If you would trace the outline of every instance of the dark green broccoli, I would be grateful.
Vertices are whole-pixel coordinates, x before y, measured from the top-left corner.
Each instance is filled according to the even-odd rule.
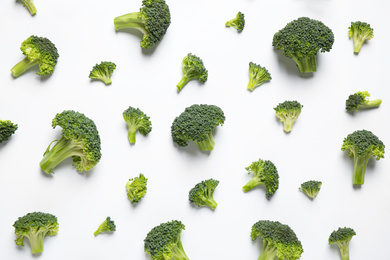
[[[177,117],[176,117],[171,126],[171,133],[173,140],[177,145],[182,147],[187,146],[187,141],[194,141],[200,150],[205,151],[209,151],[213,150],[215,144],[213,136],[213,130],[218,126],[223,124],[225,120],[224,112],[218,106],[202,104],[200,105],[195,104],[187,108]]]
[[[373,157],[377,160],[384,157],[385,149],[384,151],[385,146],[383,142],[375,135],[371,131],[363,130],[358,130],[348,135],[343,141],[341,151],[347,150],[349,156],[354,158],[353,183],[353,185],[360,185],[364,184],[365,171],[369,160]]]
[[[127,195],[131,203],[137,203],[144,197],[145,197],[147,190],[147,181],[148,179],[141,173],[140,172],[139,177],[132,178],[126,183],[126,187]]]
[[[116,17],[114,20],[115,30],[131,28],[140,31],[143,35],[141,42],[141,47],[145,49],[153,46],[161,41],[167,30],[171,22],[171,19],[169,7],[164,0],[142,0],[142,6],[139,12],[135,12]]]
[[[37,72],[38,75],[43,76],[49,75],[53,73],[59,56],[57,49],[51,41],[46,38],[35,36],[31,36],[22,43],[20,48],[23,53],[26,57],[12,68],[11,71],[14,77],[17,77],[24,73],[25,71],[34,66],[39,65],[39,72]]]
[[[116,226],[113,220],[112,221],[110,217],[108,217],[99,225],[98,229],[94,232],[94,236],[96,236],[101,233],[104,232],[111,232],[116,231]]]
[[[74,162],[73,164],[79,172],[91,170],[100,160],[101,156],[101,143],[98,131],[94,122],[83,114],[72,110],[66,110],[56,115],[52,122],[53,129],[57,126],[62,127],[62,132],[59,141],[55,140],[51,143],[49,145],[43,156],[44,156],[40,164],[43,171],[47,173],[53,173],[53,169],[61,162],[67,158],[72,157]],[[50,149],[53,142],[56,142],[54,146]]]
[[[15,233],[17,237],[15,241],[16,245],[25,246],[23,241],[25,237],[29,240],[31,248],[31,253],[39,253],[43,252],[44,246],[43,248],[45,236],[54,236],[58,234],[59,224],[56,217],[52,214],[39,212],[31,212],[22,217],[19,217],[17,221],[13,225],[15,229]]]
[[[32,16],[36,14],[37,10],[33,1],[34,0],[22,0],[23,6],[26,6],[27,7],[29,11]]]
[[[13,123],[9,120],[1,120],[0,118],[0,143],[7,141],[15,132],[18,129],[18,125]]]
[[[354,94],[353,95],[352,93],[346,101],[346,110],[349,111],[357,111],[362,108],[364,109],[369,108],[375,108],[379,107],[383,100],[379,99],[373,100],[372,101],[368,100],[368,96],[369,98],[371,94],[366,91],[360,92],[362,91],[359,91]]]
[[[349,260],[349,244],[353,236],[357,234],[356,233],[352,228],[343,227],[345,228],[338,228],[337,232],[336,230],[332,232],[329,238],[329,244],[337,244],[340,250],[341,256],[341,260]]]
[[[299,189],[312,199],[314,199],[318,194],[321,188],[322,184],[322,182],[321,181],[309,180],[311,181],[307,181],[301,184],[301,186]]]
[[[218,185],[220,181],[212,179],[208,179],[200,182],[195,185],[189,192],[189,201],[195,204],[199,207],[202,206],[206,206],[214,210],[217,206],[217,202],[214,200],[213,195],[214,191]]]
[[[152,260],[162,260],[166,259],[175,260],[189,260],[183,248],[181,240],[181,233],[185,228],[184,224],[177,220],[172,220],[172,221],[161,224],[151,229],[144,240],[144,246],[145,252],[149,254]]]
[[[263,244],[261,253],[258,260],[295,260],[300,258],[303,252],[303,248],[301,243],[292,229],[288,225],[282,224],[277,221],[262,220],[257,222],[252,226],[251,235],[252,241],[256,240],[258,236],[263,240]]]
[[[283,128],[285,132],[289,132],[291,131],[293,127],[295,122],[300,114],[303,106],[297,101],[284,101],[283,103],[279,103],[274,109],[276,111],[276,115],[280,120],[283,124]]]
[[[116,64],[112,62],[109,62],[103,61],[99,64],[97,64],[95,65],[90,73],[89,78],[102,81],[107,85],[112,84],[111,75],[116,68]]]
[[[353,38],[354,48],[354,53],[358,54],[359,53],[364,42],[368,41],[374,37],[373,28],[372,29],[370,25],[365,22],[358,21],[356,22],[351,22],[351,26],[347,29],[349,29],[348,35],[349,33],[349,39]]]
[[[134,144],[136,141],[136,137],[135,135],[138,130],[140,134],[141,134],[145,136],[149,133],[150,133],[152,129],[152,125],[149,117],[143,112],[138,108],[134,108],[130,106],[123,113],[123,117],[128,126],[128,139],[131,144]]]
[[[244,29],[245,23],[245,17],[243,13],[239,12],[238,12],[235,18],[232,19],[226,22],[225,26],[228,27],[232,27],[239,31],[242,31]]]
[[[250,62],[249,65],[249,82],[247,86],[247,88],[251,91],[252,91],[257,87],[261,85],[265,82],[270,81],[272,78],[270,74],[266,68],[256,64],[252,62]]]
[[[178,84],[177,83],[177,88],[178,92],[191,80],[195,79],[202,83],[206,83],[208,76],[208,72],[205,67],[203,63],[202,59],[190,53],[182,59],[182,74],[183,74],[182,78]]]
[[[311,19],[306,17],[301,17],[289,23],[282,29],[275,33],[272,44],[286,56],[293,59],[296,63],[301,73],[316,72],[316,56],[318,52],[329,52],[331,49],[334,42],[334,35],[331,29],[320,21]]]

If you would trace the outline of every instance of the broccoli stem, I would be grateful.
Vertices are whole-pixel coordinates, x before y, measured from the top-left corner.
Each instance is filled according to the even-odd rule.
[[[29,235],[28,238],[30,243],[31,249],[31,253],[39,253],[43,252],[44,240],[46,234],[43,232],[38,232],[34,234],[33,233],[30,237]]]
[[[277,259],[277,247],[270,245],[269,244],[267,241],[263,240],[263,245],[262,250],[258,259],[259,260],[272,260]]]
[[[260,178],[254,177],[252,179],[243,186],[243,191],[246,192],[252,189],[257,186],[262,184],[262,182],[258,179]]]
[[[283,121],[283,128],[285,132],[291,132],[292,129],[295,122],[296,121],[294,121],[290,119],[285,119],[287,120]]]
[[[134,12],[132,13],[131,13],[116,17],[114,20],[114,25],[116,30],[130,28],[135,29],[139,31],[144,34],[148,34],[145,28],[145,22],[141,19],[139,17],[139,12]]]
[[[38,64],[38,62],[36,61],[31,62],[27,57],[25,58],[14,66],[11,70],[12,73],[14,77],[17,77],[24,73],[25,71],[34,66]]]
[[[375,99],[377,100],[373,100],[363,103],[364,104],[359,104],[359,108],[375,108],[379,107],[382,102],[382,100],[380,99]]]
[[[316,56],[307,57],[299,58],[294,55],[292,58],[296,63],[301,73],[306,73],[315,72],[316,70]]]
[[[31,15],[35,15],[37,11],[33,1],[31,0],[22,0],[23,4],[23,5],[27,7]]]
[[[195,142],[200,150],[205,151],[212,151],[214,147],[215,143],[214,139],[213,138],[212,132],[211,132],[207,135],[207,139],[203,141]]]
[[[177,89],[179,93],[181,89],[189,82],[190,78],[185,75],[183,75],[182,79],[180,81],[177,85]]]
[[[364,40],[356,38],[353,38],[354,48],[354,53],[359,53],[364,42]]]
[[[212,198],[208,197],[205,197],[201,199],[205,202],[205,204],[214,210],[217,206],[218,205],[216,201],[215,202],[214,198],[210,197]]]
[[[355,156],[354,158],[354,162],[353,181],[353,185],[360,185],[364,184],[365,172],[368,162],[371,157],[372,156],[364,156],[358,157],[360,156]]]
[[[136,133],[137,129],[133,127],[129,127],[128,134],[128,138],[130,143],[133,144],[136,142]]]
[[[172,249],[172,255],[171,259],[180,260],[189,260],[189,259],[186,254],[182,245],[182,244],[180,240],[177,244],[177,246]]]

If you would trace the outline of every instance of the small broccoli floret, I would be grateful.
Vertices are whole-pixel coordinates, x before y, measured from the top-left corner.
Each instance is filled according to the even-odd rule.
[[[140,172],[139,177],[131,178],[126,184],[127,195],[131,203],[137,203],[144,197],[145,197],[147,190],[147,181],[148,179],[141,173]]]
[[[153,46],[161,41],[167,30],[171,22],[171,19],[169,7],[164,0],[142,0],[142,6],[139,12],[135,12],[116,17],[114,20],[115,30],[123,29],[132,28],[140,31],[143,35],[141,42],[141,47],[145,49]]]
[[[130,107],[123,112],[123,117],[128,126],[128,139],[131,144],[134,144],[136,141],[136,137],[135,135],[138,130],[140,134],[141,134],[145,136],[149,133],[151,132],[152,128],[151,122],[149,117],[143,112],[138,108],[134,108],[130,106],[128,106]]]
[[[56,115],[52,122],[53,129],[57,126],[62,127],[62,135],[59,140],[55,140],[51,143],[49,145],[43,156],[44,156],[40,164],[43,171],[47,173],[53,173],[53,169],[60,163],[67,158],[72,157],[74,162],[73,164],[79,172],[91,170],[100,160],[101,156],[101,143],[98,131],[94,122],[83,114],[72,110],[66,110]],[[53,142],[56,142],[54,146],[50,149]]]
[[[353,236],[357,234],[356,233],[352,228],[343,227],[345,228],[338,228],[337,232],[336,230],[332,232],[329,238],[329,244],[337,244],[339,247],[341,255],[341,260],[349,260],[349,244]]]
[[[383,142],[375,135],[371,132],[366,130],[358,130],[348,135],[344,140],[341,150],[347,150],[349,156],[354,158],[353,184],[354,185],[360,185],[364,184],[365,171],[369,160],[373,157],[377,160],[384,157],[385,149],[384,151],[385,146]]]
[[[59,225],[57,219],[54,215],[47,213],[37,212],[27,213],[24,217],[19,217],[17,221],[13,225],[15,228],[15,233],[17,237],[15,241],[16,245],[25,246],[23,241],[25,237],[29,240],[31,248],[31,253],[39,253],[43,252],[44,240],[45,236],[54,236],[58,234]]]
[[[116,231],[116,226],[113,220],[112,221],[110,217],[108,217],[99,225],[98,229],[94,232],[94,236],[96,236],[101,233],[104,232],[111,232]]]
[[[212,179],[208,179],[196,184],[189,192],[189,201],[195,204],[199,207],[202,206],[206,206],[214,210],[217,206],[217,202],[214,200],[213,195],[214,191],[218,185],[220,181]]]
[[[270,81],[272,78],[270,74],[266,68],[256,64],[252,62],[250,62],[249,65],[249,82],[247,86],[247,88],[251,91],[252,91],[257,87],[261,85],[265,82]]]
[[[285,132],[289,132],[291,131],[293,127],[295,122],[300,114],[303,106],[297,101],[286,101],[282,103],[280,103],[273,109],[276,111],[276,115],[280,120],[283,124],[283,128]]]
[[[245,18],[243,13],[239,12],[238,12],[235,18],[232,19],[226,22],[225,26],[228,27],[232,27],[239,31],[242,31],[244,29],[245,23]]]
[[[357,111],[362,108],[364,109],[371,108],[375,108],[379,107],[383,100],[379,99],[373,100],[372,101],[368,100],[368,96],[369,98],[371,94],[366,91],[360,92],[362,91],[359,91],[354,94],[350,95],[348,99],[346,101],[346,110],[349,111]]]
[[[21,50],[26,57],[12,68],[11,71],[14,77],[17,77],[24,73],[26,70],[34,66],[39,65],[39,72],[37,72],[38,75],[43,76],[49,75],[53,73],[59,56],[57,49],[51,41],[46,38],[34,36],[29,36],[21,45]]]
[[[183,87],[191,80],[197,80],[202,83],[206,83],[208,76],[208,72],[205,67],[202,60],[198,57],[190,53],[182,59],[182,72],[183,76],[179,83],[177,85],[177,89],[179,93]]]
[[[294,232],[288,225],[282,224],[277,221],[261,220],[256,223],[252,226],[251,235],[252,241],[256,240],[258,236],[263,240],[263,244],[261,253],[258,260],[295,260],[300,258],[303,251],[302,245]]]
[[[161,224],[155,227],[149,232],[144,240],[144,246],[145,252],[149,254],[153,260],[163,260],[167,259],[174,260],[189,260],[183,248],[181,240],[181,233],[185,228],[184,224],[177,220],[172,220],[172,221]]]
[[[312,199],[314,199],[318,194],[321,188],[322,184],[322,182],[321,181],[309,180],[311,181],[307,181],[301,184],[301,186],[299,189]]]
[[[36,14],[37,10],[33,1],[34,0],[22,0],[23,6],[26,6],[27,7],[29,11],[32,16]]]
[[[106,85],[112,84],[111,75],[116,68],[116,64],[111,62],[102,61],[100,64],[97,64],[95,65],[90,73],[89,78],[103,81]]]
[[[177,117],[176,117],[171,126],[171,133],[173,140],[178,146],[185,147],[188,141],[194,141],[200,150],[205,151],[209,151],[213,150],[215,144],[213,136],[213,130],[218,126],[223,124],[225,120],[224,112],[218,106],[202,104],[200,105],[195,104],[187,108]]]
[[[13,123],[9,120],[1,120],[0,118],[0,143],[7,141],[15,132],[18,129],[18,125]]]
[[[365,22],[358,21],[356,22],[351,22],[351,26],[347,29],[349,29],[348,35],[349,33],[349,39],[353,38],[354,48],[354,53],[358,54],[360,51],[362,46],[365,41],[368,41],[374,37],[373,28],[372,29],[370,25]]]

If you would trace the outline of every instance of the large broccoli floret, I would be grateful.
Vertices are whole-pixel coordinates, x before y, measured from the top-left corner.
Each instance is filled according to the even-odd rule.
[[[195,79],[202,83],[206,83],[208,76],[208,72],[205,67],[203,63],[202,59],[190,53],[182,59],[182,74],[183,74],[182,78],[178,84],[177,83],[177,88],[178,92],[191,80]]]
[[[142,111],[138,108],[134,108],[130,106],[123,113],[123,117],[128,126],[128,139],[131,144],[134,144],[136,141],[136,137],[135,135],[138,130],[140,134],[141,134],[145,136],[149,133],[150,133],[152,129],[152,125],[149,117]]]
[[[145,49],[153,46],[161,41],[167,30],[171,22],[170,10],[168,6],[164,0],[142,0],[142,6],[139,12],[135,12],[116,17],[114,20],[115,29],[117,30],[121,29],[132,28],[140,31],[143,35],[141,42],[141,47]]]
[[[295,260],[300,258],[303,251],[301,243],[292,229],[287,225],[282,224],[277,221],[261,220],[256,223],[252,226],[251,237],[254,242],[259,236],[263,240],[263,244],[261,253],[258,260]]]
[[[239,12],[238,12],[235,18],[232,19],[226,22],[225,26],[228,27],[232,27],[239,31],[242,31],[244,29],[245,25],[245,17],[243,13]]]
[[[181,233],[185,228],[184,224],[177,220],[172,220],[172,221],[161,224],[155,227],[149,232],[144,240],[144,246],[145,252],[149,254],[153,260],[187,260],[189,259],[186,254],[183,248],[181,240]]]
[[[346,110],[349,111],[357,111],[361,108],[365,109],[370,108],[375,108],[379,107],[383,100],[379,99],[369,101],[368,98],[371,94],[366,91],[360,92],[362,91],[359,91],[354,94],[350,95],[348,99],[346,101]]]
[[[301,187],[298,189],[300,190],[306,194],[306,195],[312,199],[314,199],[318,194],[321,188],[322,184],[322,182],[321,181],[309,180],[311,181],[307,181],[301,184]]]
[[[35,36],[29,36],[21,45],[21,50],[26,57],[12,68],[11,71],[14,77],[17,77],[24,73],[26,70],[34,66],[39,65],[39,72],[37,72],[38,75],[43,76],[49,75],[53,73],[59,56],[57,49],[51,41],[46,38]]]
[[[99,225],[98,229],[94,232],[94,236],[96,236],[101,233],[104,232],[111,232],[116,231],[116,226],[113,220],[112,221],[110,217],[108,217]]]
[[[27,7],[29,11],[32,16],[36,14],[37,10],[33,1],[34,0],[22,0],[23,6],[26,6]]]
[[[18,125],[13,123],[9,120],[1,120],[0,118],[0,143],[7,141],[15,132],[18,129]]]
[[[337,244],[339,247],[341,255],[341,260],[349,260],[349,244],[353,236],[357,234],[356,233],[352,228],[343,227],[345,228],[338,228],[337,232],[336,230],[332,232],[329,238],[329,244]]]
[[[15,241],[16,245],[25,246],[23,241],[25,237],[29,240],[31,248],[31,253],[39,253],[43,251],[44,240],[45,236],[54,236],[58,234],[59,225],[57,219],[54,215],[47,213],[37,212],[27,213],[24,217],[19,217],[17,221],[13,225],[15,228],[15,233],[17,237]]]
[[[249,84],[248,82],[247,88],[251,91],[252,91],[257,87],[261,85],[265,82],[270,81],[272,78],[270,74],[266,68],[252,62],[250,62],[249,65]]]
[[[273,109],[276,111],[276,115],[280,120],[283,124],[283,128],[285,132],[289,132],[291,131],[293,127],[295,122],[300,114],[303,106],[297,101],[286,101],[282,103],[280,103]]]
[[[200,182],[195,185],[189,192],[189,201],[195,204],[199,207],[202,206],[206,206],[214,210],[217,206],[217,202],[213,199],[213,194],[220,181],[212,179],[208,179]]]
[[[218,106],[202,104],[200,105],[195,104],[187,108],[177,117],[176,117],[171,126],[171,133],[173,140],[177,145],[182,147],[187,146],[187,141],[194,141],[201,151],[209,151],[213,150],[215,144],[213,136],[213,130],[218,126],[223,124],[225,120],[224,112]]]
[[[116,64],[112,62],[109,62],[103,61],[99,64],[97,64],[95,65],[90,73],[89,78],[103,81],[106,85],[112,84],[111,75],[116,68]]]
[[[127,195],[131,203],[137,203],[144,197],[145,197],[147,190],[147,181],[148,179],[141,173],[140,172],[139,177],[132,178],[126,183],[126,187]]]
[[[281,50],[285,56],[293,59],[296,63],[301,73],[316,72],[316,56],[318,52],[329,52],[334,42],[334,35],[331,29],[320,21],[311,19],[306,17],[302,17],[289,23],[282,29],[275,33],[272,45],[276,47],[276,49]]]
[[[58,141],[56,140],[51,143],[49,145],[40,164],[43,171],[47,173],[53,173],[53,169],[62,161],[69,157],[73,158],[73,164],[79,172],[91,170],[100,160],[101,156],[101,143],[98,131],[94,122],[83,114],[72,110],[66,110],[56,115],[52,122],[53,129],[57,126],[62,127],[62,135]],[[56,143],[50,150],[51,144],[56,141]]]
[[[353,183],[353,185],[360,185],[364,184],[365,171],[369,160],[373,157],[377,160],[384,157],[385,149],[384,151],[385,146],[383,142],[375,135],[371,131],[363,130],[358,130],[348,135],[344,140],[341,150],[347,150],[349,156],[354,158]]]
[[[374,37],[373,28],[372,29],[370,25],[365,22],[358,21],[356,22],[351,22],[351,26],[347,29],[349,29],[348,35],[349,33],[349,39],[353,38],[354,48],[354,53],[358,54],[360,51],[362,46],[365,41],[368,41]]]

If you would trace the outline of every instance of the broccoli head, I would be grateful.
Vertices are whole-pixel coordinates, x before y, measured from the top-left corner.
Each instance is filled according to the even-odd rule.
[[[232,27],[236,29],[238,31],[242,31],[244,29],[245,23],[245,17],[243,13],[239,12],[238,12],[235,18],[232,19],[226,22],[225,26],[228,27]]]
[[[202,206],[206,206],[214,210],[217,206],[217,202],[214,200],[213,195],[214,191],[218,185],[220,181],[212,179],[208,179],[196,184],[189,192],[189,201],[195,204],[199,207]]]
[[[296,63],[301,73],[316,72],[316,56],[318,52],[329,52],[331,49],[334,42],[334,35],[331,29],[320,21],[308,18],[309,17],[301,17],[296,20],[292,21],[274,35],[272,45],[276,47],[276,49],[281,50],[284,55],[293,59]]]
[[[142,6],[139,12],[134,12],[120,16],[116,17],[114,21],[115,30],[131,28],[140,31],[143,35],[141,42],[141,47],[145,49],[153,46],[161,41],[167,30],[171,22],[171,19],[169,7],[164,0],[142,0]]]
[[[195,104],[187,108],[177,117],[176,117],[171,126],[171,134],[174,142],[179,146],[183,147],[188,145],[186,141],[194,141],[200,150],[205,151],[209,151],[213,150],[215,144],[213,136],[213,130],[218,126],[223,124],[225,120],[224,112],[218,106],[202,104],[200,105]]]
[[[349,260],[349,244],[353,236],[357,234],[356,233],[352,228],[343,227],[345,228],[338,228],[338,230],[333,231],[330,236],[329,239],[329,244],[337,244],[339,247],[341,255],[341,260]]]
[[[202,59],[190,53],[182,59],[182,74],[183,74],[182,78],[178,84],[177,85],[177,89],[179,93],[183,87],[191,80],[197,80],[202,83],[206,83],[208,76],[208,72],[205,67],[203,63]]]
[[[135,135],[137,131],[138,130],[140,134],[144,135],[145,136],[149,133],[151,132],[152,128],[151,122],[149,117],[143,112],[138,108],[134,108],[130,106],[123,113],[123,117],[128,126],[128,139],[131,144],[134,144],[136,141],[136,137]]]
[[[369,98],[371,94],[366,91],[360,92],[362,91],[359,91],[354,94],[353,95],[352,93],[346,101],[346,110],[349,111],[357,111],[361,108],[365,109],[368,108],[375,108],[379,107],[383,100],[379,99],[373,100],[372,101],[368,100],[368,96]]]
[[[27,213],[24,217],[19,217],[17,221],[13,225],[15,229],[15,233],[17,237],[15,241],[16,245],[25,246],[23,241],[25,237],[29,240],[31,248],[31,253],[39,253],[43,252],[43,248],[44,240],[45,236],[54,236],[58,234],[59,225],[57,219],[54,215],[47,213],[37,212]]]
[[[27,7],[29,11],[32,16],[36,14],[37,10],[33,1],[34,0],[22,0],[23,6],[26,6]]]
[[[21,45],[21,50],[26,57],[12,68],[11,71],[14,77],[17,77],[24,73],[28,69],[37,65],[39,66],[39,72],[37,72],[38,75],[43,76],[49,75],[53,73],[59,56],[57,49],[51,41],[46,38],[35,36],[29,36]]]
[[[300,114],[303,106],[297,101],[284,101],[283,103],[279,103],[274,109],[276,111],[276,115],[280,120],[283,124],[283,128],[285,132],[291,132],[295,122]]]
[[[73,158],[73,164],[79,172],[91,170],[100,160],[101,156],[101,143],[98,131],[94,122],[83,114],[72,110],[66,110],[56,115],[52,122],[53,129],[57,126],[62,127],[62,134],[59,140],[55,140],[51,143],[49,145],[43,156],[44,156],[40,164],[43,171],[47,173],[53,173],[53,169],[62,161],[69,157]],[[50,149],[53,142],[56,142],[54,146]]]
[[[270,74],[266,68],[256,64],[252,62],[250,62],[249,65],[249,82],[247,86],[247,88],[251,91],[252,91],[257,87],[261,85],[265,82],[270,81],[272,78]]]
[[[147,190],[147,181],[148,179],[141,173],[140,172],[139,177],[131,178],[126,184],[127,195],[131,203],[137,203],[144,197],[145,197]]]
[[[111,232],[116,231],[116,226],[113,220],[112,221],[110,217],[108,217],[99,225],[98,229],[94,232],[94,236],[96,236],[101,233],[104,232]]]
[[[360,185],[364,184],[365,171],[369,160],[373,157],[377,160],[384,157],[385,149],[384,151],[385,146],[383,142],[375,135],[371,131],[363,130],[358,130],[348,135],[343,141],[342,151],[346,150],[349,156],[354,158],[353,183],[353,185]]]
[[[321,181],[309,180],[311,181],[307,181],[301,184],[301,186],[299,189],[312,199],[314,199],[318,194],[321,188],[322,184],[322,182]]]
[[[9,120],[1,120],[0,118],[0,143],[7,141],[15,132],[18,129],[18,125],[13,123]]]
[[[348,35],[349,33],[349,39],[353,38],[354,48],[354,53],[357,54],[360,52],[362,46],[365,41],[368,41],[374,37],[373,28],[372,29],[370,25],[365,22],[358,21],[356,22],[351,22],[351,26],[347,29],[349,29]]]
[[[102,81],[107,85],[112,84],[111,75],[116,68],[116,64],[112,62],[109,62],[103,61],[99,64],[97,64],[95,65],[90,73],[89,78]]]

